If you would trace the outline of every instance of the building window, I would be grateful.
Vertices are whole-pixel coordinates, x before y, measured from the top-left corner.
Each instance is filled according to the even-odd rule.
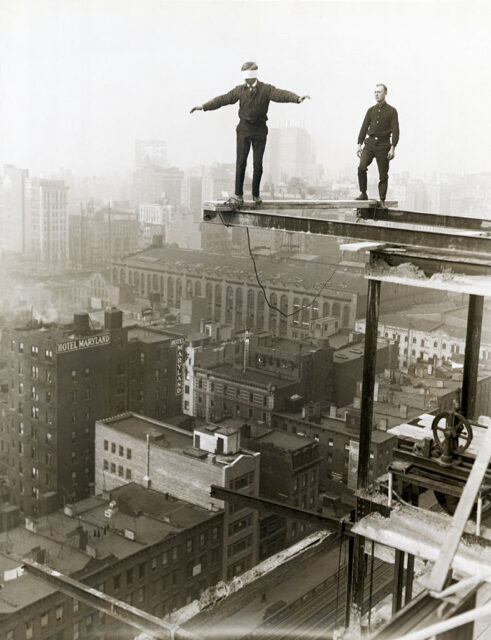
[[[132,474],[131,469],[127,468],[126,471],[126,478],[127,480],[131,480],[132,478]]]
[[[129,448],[127,448],[126,452],[126,456],[129,461],[132,457],[132,450]]]
[[[109,471],[109,464],[107,460],[105,458],[103,461],[103,470],[107,471],[108,469]]]
[[[333,447],[334,445],[334,441],[331,439],[329,439],[328,442],[328,446]]]
[[[78,622],[75,622],[73,626],[73,640],[79,640],[80,636],[80,626]]]
[[[191,538],[186,541],[186,549],[187,553],[192,553],[193,551],[193,539]]]
[[[60,606],[56,607],[55,613],[56,621],[58,622],[62,620],[63,618],[63,605],[58,605]]]
[[[124,447],[121,445],[119,445],[119,456],[122,457],[124,456]]]
[[[115,463],[112,463],[111,461],[110,467],[110,471],[112,474],[116,473],[116,467]]]
[[[146,569],[146,563],[144,562],[142,563],[140,563],[138,567],[138,571],[139,579],[141,579],[145,577]]]
[[[118,467],[118,475],[119,477],[123,477],[124,473],[123,467],[124,466],[120,465]]]
[[[41,614],[41,628],[46,628],[48,625],[48,612],[43,612],[45,613]]]
[[[133,583],[133,569],[131,568],[126,571],[126,584],[128,585]]]
[[[119,574],[113,577],[113,588],[115,591],[119,591],[120,587],[120,574]]]
[[[178,546],[172,548],[171,556],[172,560],[173,561],[177,561],[178,559]]]
[[[109,447],[108,439],[107,441],[105,438],[104,443],[104,450],[107,451],[108,451]]]
[[[33,622],[32,620],[28,620],[30,621],[26,622],[26,627],[25,634],[26,640],[31,640],[33,637]],[[12,637],[13,639],[13,634]]]
[[[116,445],[113,441],[111,444],[111,453],[115,454],[116,452]]]
[[[164,551],[162,555],[162,564],[163,566],[167,566],[168,564],[168,551]]]

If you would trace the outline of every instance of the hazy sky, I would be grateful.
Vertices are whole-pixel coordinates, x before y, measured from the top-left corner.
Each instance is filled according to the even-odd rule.
[[[355,164],[356,137],[366,109],[373,103],[373,86],[380,81],[389,86],[388,102],[400,111],[401,139],[392,171],[408,170],[417,174],[434,171],[491,171],[491,84],[489,80],[491,57],[491,2],[319,2],[287,1],[196,2],[153,0],[0,0],[0,163],[9,162],[36,171],[69,168],[78,173],[92,174],[132,168],[135,138],[161,138],[167,140],[169,161],[182,167],[234,160],[237,105],[213,112],[189,114],[190,107],[227,91],[241,82],[240,65],[249,58],[259,62],[260,79],[301,94],[309,93],[313,100],[299,105],[271,104],[270,127],[290,120],[304,123],[316,141],[318,159],[330,172]]]

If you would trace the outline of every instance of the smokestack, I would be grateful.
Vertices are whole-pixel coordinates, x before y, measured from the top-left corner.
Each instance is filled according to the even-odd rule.
[[[104,328],[109,330],[122,328],[123,320],[123,316],[122,311],[115,307],[111,307],[105,311],[104,318]]]
[[[85,312],[78,312],[74,314],[73,326],[74,328],[74,333],[80,335],[86,335],[89,331],[89,314]]]

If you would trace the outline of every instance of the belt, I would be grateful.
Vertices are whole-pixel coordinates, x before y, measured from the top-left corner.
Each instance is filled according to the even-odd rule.
[[[369,137],[375,140],[376,141],[385,141],[390,142],[390,136],[378,136],[370,135]]]

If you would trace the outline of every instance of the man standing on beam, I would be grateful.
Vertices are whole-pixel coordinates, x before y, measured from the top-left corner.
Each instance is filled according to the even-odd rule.
[[[367,170],[373,159],[376,159],[379,172],[379,180],[378,187],[381,207],[386,208],[385,204],[388,182],[389,163],[395,156],[395,148],[399,140],[399,128],[397,110],[386,102],[387,86],[379,83],[375,88],[375,94],[376,104],[368,109],[361,127],[358,138],[358,147],[357,154],[360,159],[358,170],[358,178],[360,193],[356,200],[367,200]]]
[[[242,65],[242,74],[245,82],[237,86],[229,92],[191,109],[191,113],[198,110],[215,110],[226,105],[233,104],[239,101],[239,123],[236,130],[237,134],[237,150],[236,165],[235,194],[230,200],[231,204],[239,208],[243,203],[243,187],[248,155],[252,144],[253,150],[253,169],[252,194],[254,202],[258,205],[262,202],[260,196],[260,183],[263,171],[263,158],[268,130],[266,125],[268,108],[270,101],[300,103],[310,96],[299,96],[289,91],[278,89],[271,85],[258,81],[258,65],[250,60]]]

